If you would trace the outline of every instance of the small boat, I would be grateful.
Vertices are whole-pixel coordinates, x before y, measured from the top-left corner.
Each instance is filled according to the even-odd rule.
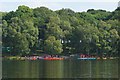
[[[25,60],[25,57],[20,57],[19,61],[20,60]]]
[[[96,60],[96,58],[78,58],[76,59],[85,60]]]
[[[32,60],[37,60],[37,58],[36,57],[32,57],[31,61]]]
[[[39,60],[43,60],[45,58],[42,57],[38,57]]]
[[[111,57],[108,59],[116,59],[112,57]]]
[[[97,60],[100,60],[100,57],[98,57]]]
[[[105,60],[108,58],[104,57],[101,59]]]
[[[48,57],[44,58],[44,60],[63,60],[63,58],[51,57]]]

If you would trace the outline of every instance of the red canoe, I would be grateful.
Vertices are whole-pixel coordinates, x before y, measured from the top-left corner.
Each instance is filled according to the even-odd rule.
[[[47,57],[43,59],[46,60],[63,60],[63,58],[59,58],[55,57],[51,58],[53,57]]]

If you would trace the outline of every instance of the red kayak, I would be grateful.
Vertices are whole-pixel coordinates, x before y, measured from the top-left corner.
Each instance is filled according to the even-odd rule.
[[[63,58],[51,57],[48,57],[44,58],[44,60],[63,60]]]

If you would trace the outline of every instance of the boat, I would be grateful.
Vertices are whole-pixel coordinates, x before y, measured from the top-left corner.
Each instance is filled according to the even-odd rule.
[[[38,57],[39,60],[44,60],[44,58],[42,57]]]
[[[32,57],[31,61],[32,60],[37,60],[37,58],[36,57]]]
[[[98,57],[97,60],[100,60],[100,57]]]
[[[25,60],[25,57],[20,57],[19,61],[20,60]]]
[[[104,57],[101,59],[105,60],[108,58]]]
[[[44,60],[63,60],[63,58],[53,57],[48,57],[44,58]]]
[[[96,58],[78,58],[76,59],[85,60],[96,60]]]
[[[108,59],[116,59],[112,57],[111,57]]]

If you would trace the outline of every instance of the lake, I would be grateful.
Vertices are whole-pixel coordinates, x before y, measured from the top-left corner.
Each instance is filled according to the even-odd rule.
[[[2,74],[3,78],[118,78],[118,60],[64,60],[48,61],[43,60],[31,61],[25,61],[9,60],[3,60],[2,65],[3,69]]]

